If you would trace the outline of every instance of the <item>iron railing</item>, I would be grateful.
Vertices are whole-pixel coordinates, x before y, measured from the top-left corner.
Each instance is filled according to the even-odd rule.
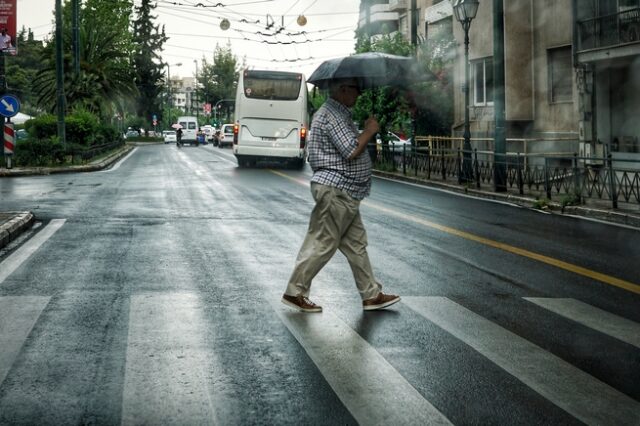
[[[617,13],[583,20],[577,22],[578,34],[578,40],[577,47],[578,51],[614,46],[627,43],[640,41],[640,8],[631,8]]]
[[[612,158],[611,154],[605,157],[581,157],[574,153],[549,155],[533,154],[507,153],[497,169],[493,151],[482,151],[475,149],[471,153],[471,167],[463,169],[464,150],[458,148],[452,149],[437,149],[404,145],[401,150],[389,146],[377,151],[374,163],[376,169],[427,179],[462,184],[480,189],[493,189],[497,178],[506,185],[508,191],[523,195],[549,199],[560,198],[568,203],[576,204],[591,200],[604,200],[614,208],[618,208],[620,202],[638,206],[640,202],[640,160],[633,160]]]

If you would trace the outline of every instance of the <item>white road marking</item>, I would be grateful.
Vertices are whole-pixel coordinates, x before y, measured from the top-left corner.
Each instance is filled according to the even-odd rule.
[[[471,347],[518,379],[538,393],[586,424],[640,424],[640,403],[539,347],[444,297],[403,297],[404,303],[419,314],[448,332]]]
[[[130,151],[126,156],[116,163],[113,167],[103,170],[99,172],[106,173],[111,172],[117,170],[120,166],[122,164],[139,148],[136,147]]]
[[[359,424],[428,425],[450,425],[450,421],[428,401],[372,347],[354,331],[331,313],[309,314],[294,312],[285,312],[283,307],[276,306],[276,302],[272,302],[276,311],[284,323],[309,355],[324,377]]]
[[[9,276],[25,261],[65,223],[67,219],[54,219],[43,229],[26,242],[0,264],[0,285]]]
[[[545,298],[525,297],[524,299],[564,317],[637,347],[640,348],[640,324],[592,306],[577,300],[569,298]]]
[[[234,155],[232,153],[233,159],[231,159],[227,158],[228,154],[224,153],[223,154],[224,150],[223,149],[215,148],[216,149],[212,152],[215,152],[217,157],[225,161],[234,165],[238,165]]]
[[[208,355],[210,349],[203,340],[206,329],[202,319],[201,307],[196,295],[188,293],[166,293],[158,294],[148,293],[132,296],[130,304],[129,328],[122,410],[122,424],[161,424],[165,425],[191,424],[206,425],[215,424],[215,413],[206,379],[212,374],[211,365]]]
[[[2,384],[19,353],[24,343],[40,315],[49,302],[50,297],[32,296],[2,296],[0,300],[0,384]]]

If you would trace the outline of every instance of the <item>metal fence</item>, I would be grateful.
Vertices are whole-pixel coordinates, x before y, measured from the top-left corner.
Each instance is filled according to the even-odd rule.
[[[626,43],[635,42],[640,41],[640,8],[630,7],[616,13],[582,20],[577,23],[578,33],[577,47],[579,51],[597,48],[613,46]]]
[[[590,200],[606,201],[612,208],[619,208],[619,203],[627,203],[637,207],[640,203],[640,160],[615,159],[610,155],[603,157],[581,157],[574,153],[557,153],[551,154],[529,153],[507,153],[502,160],[496,163],[493,151],[481,150],[464,151],[460,148],[443,147],[436,144],[431,146],[404,146],[400,149],[395,149],[391,146],[379,148],[375,154],[375,168],[379,170],[402,173],[404,175],[465,185],[476,188],[493,190],[497,180],[506,186],[507,191],[522,195],[552,199],[556,198],[568,204],[578,204]]]

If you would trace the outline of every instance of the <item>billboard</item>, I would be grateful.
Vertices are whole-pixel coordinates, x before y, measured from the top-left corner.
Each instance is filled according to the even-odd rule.
[[[0,50],[5,54],[16,54],[16,45],[17,25],[16,21],[17,17],[17,0],[0,0]]]

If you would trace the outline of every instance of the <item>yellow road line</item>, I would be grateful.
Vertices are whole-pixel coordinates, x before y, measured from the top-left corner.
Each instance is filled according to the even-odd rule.
[[[514,246],[489,239],[473,234],[429,221],[413,215],[407,215],[397,211],[369,201],[363,201],[362,204],[380,211],[409,220],[427,227],[485,245],[541,262],[580,275],[638,294],[640,294],[640,285],[621,279],[595,271],[570,263]],[[301,184],[308,186],[309,182],[297,179],[277,171],[271,170],[275,174]]]

